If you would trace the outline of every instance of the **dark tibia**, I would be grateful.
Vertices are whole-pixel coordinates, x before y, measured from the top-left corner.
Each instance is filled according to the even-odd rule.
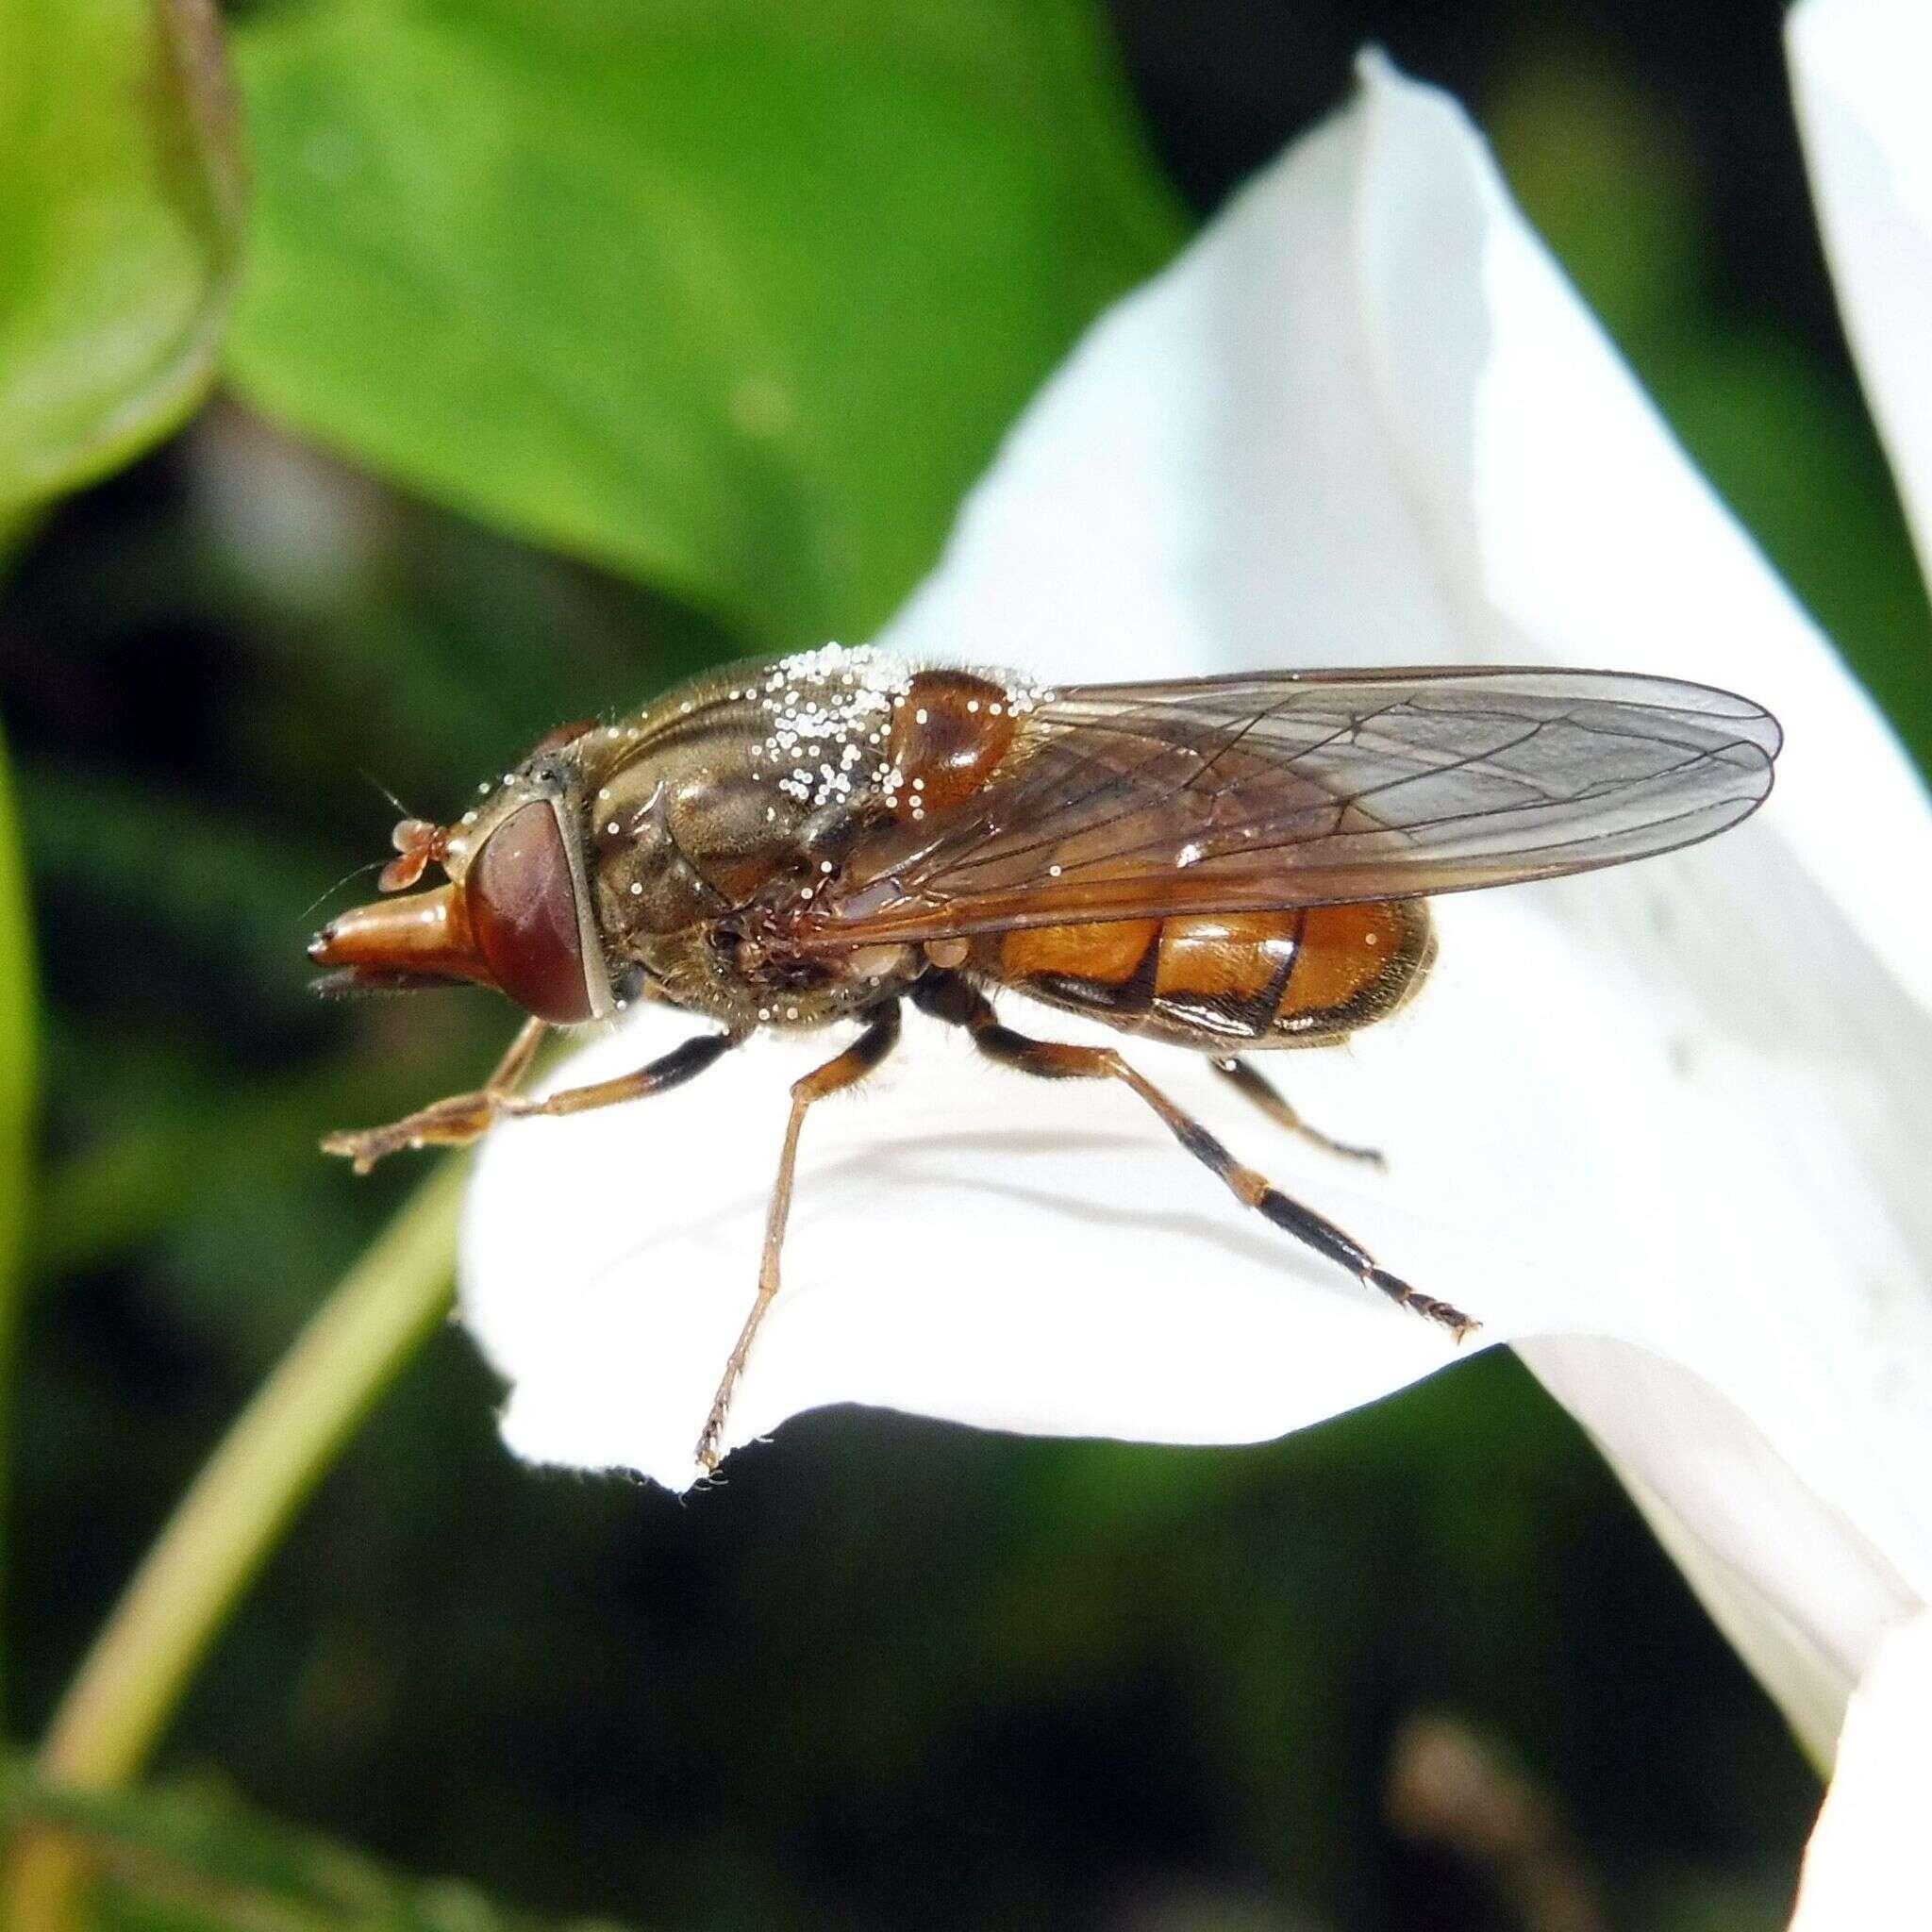
[[[429,1145],[465,1145],[480,1138],[498,1118],[535,1114],[566,1115],[660,1093],[697,1075],[741,1041],[741,1036],[728,1033],[695,1037],[634,1073],[532,1101],[519,1096],[514,1090],[528,1070],[545,1030],[545,1023],[533,1019],[524,1026],[483,1089],[441,1100],[388,1126],[333,1133],[322,1141],[324,1151],[351,1159],[358,1173],[366,1173],[380,1159],[399,1151]]]

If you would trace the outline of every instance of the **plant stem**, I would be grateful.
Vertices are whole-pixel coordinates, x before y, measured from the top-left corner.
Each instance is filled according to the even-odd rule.
[[[50,1781],[96,1790],[125,1784],[142,1770],[208,1648],[288,1524],[360,1421],[446,1313],[450,1303],[457,1221],[467,1162],[451,1161],[421,1189],[323,1305],[205,1466],[133,1577],[56,1712],[39,1757],[39,1772]],[[25,1932],[50,1932],[71,1922],[78,1871],[62,1847],[44,1842],[21,1848],[11,1874],[8,1924]]]
[[[33,1156],[31,1129],[35,1097],[36,995],[32,924],[13,799],[13,788],[4,748],[0,746],[0,1527],[8,1527],[10,1496],[11,1391],[23,1288],[24,1235],[30,1193],[29,1170]],[[0,1615],[4,1615],[10,1571],[0,1544]],[[8,528],[0,519],[0,552],[4,552]]]

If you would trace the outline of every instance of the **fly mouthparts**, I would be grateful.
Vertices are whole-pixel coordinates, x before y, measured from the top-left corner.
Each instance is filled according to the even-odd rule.
[[[350,998],[372,994],[414,992],[424,991],[455,989],[465,982],[441,975],[358,966],[344,966],[311,977],[309,990],[319,996],[332,999]]]
[[[319,996],[326,998],[344,998],[381,989],[371,988],[364,974],[356,967],[343,967],[311,976],[309,983],[310,991]],[[314,956],[316,948],[312,944],[309,955]]]

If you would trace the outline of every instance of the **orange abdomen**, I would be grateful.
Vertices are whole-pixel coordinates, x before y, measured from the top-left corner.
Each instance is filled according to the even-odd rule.
[[[1206,1050],[1317,1044],[1340,1039],[1392,1012],[1419,986],[1434,951],[1426,905],[1417,901],[1317,907],[1282,911],[1191,916],[1031,928],[987,936],[974,943],[973,965],[978,972],[1051,1004],[1091,1013],[1124,1028]]]

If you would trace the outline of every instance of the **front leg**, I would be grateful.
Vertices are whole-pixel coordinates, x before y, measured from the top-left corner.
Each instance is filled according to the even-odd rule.
[[[473,1092],[445,1098],[395,1123],[376,1128],[333,1132],[323,1140],[323,1151],[350,1159],[358,1174],[367,1174],[378,1160],[399,1151],[431,1145],[466,1145],[480,1138],[499,1116],[569,1115],[663,1091],[697,1075],[742,1040],[742,1034],[727,1033],[696,1037],[634,1073],[536,1099],[519,1096],[514,1090],[528,1071],[547,1024],[534,1018],[526,1023],[484,1087]]]

